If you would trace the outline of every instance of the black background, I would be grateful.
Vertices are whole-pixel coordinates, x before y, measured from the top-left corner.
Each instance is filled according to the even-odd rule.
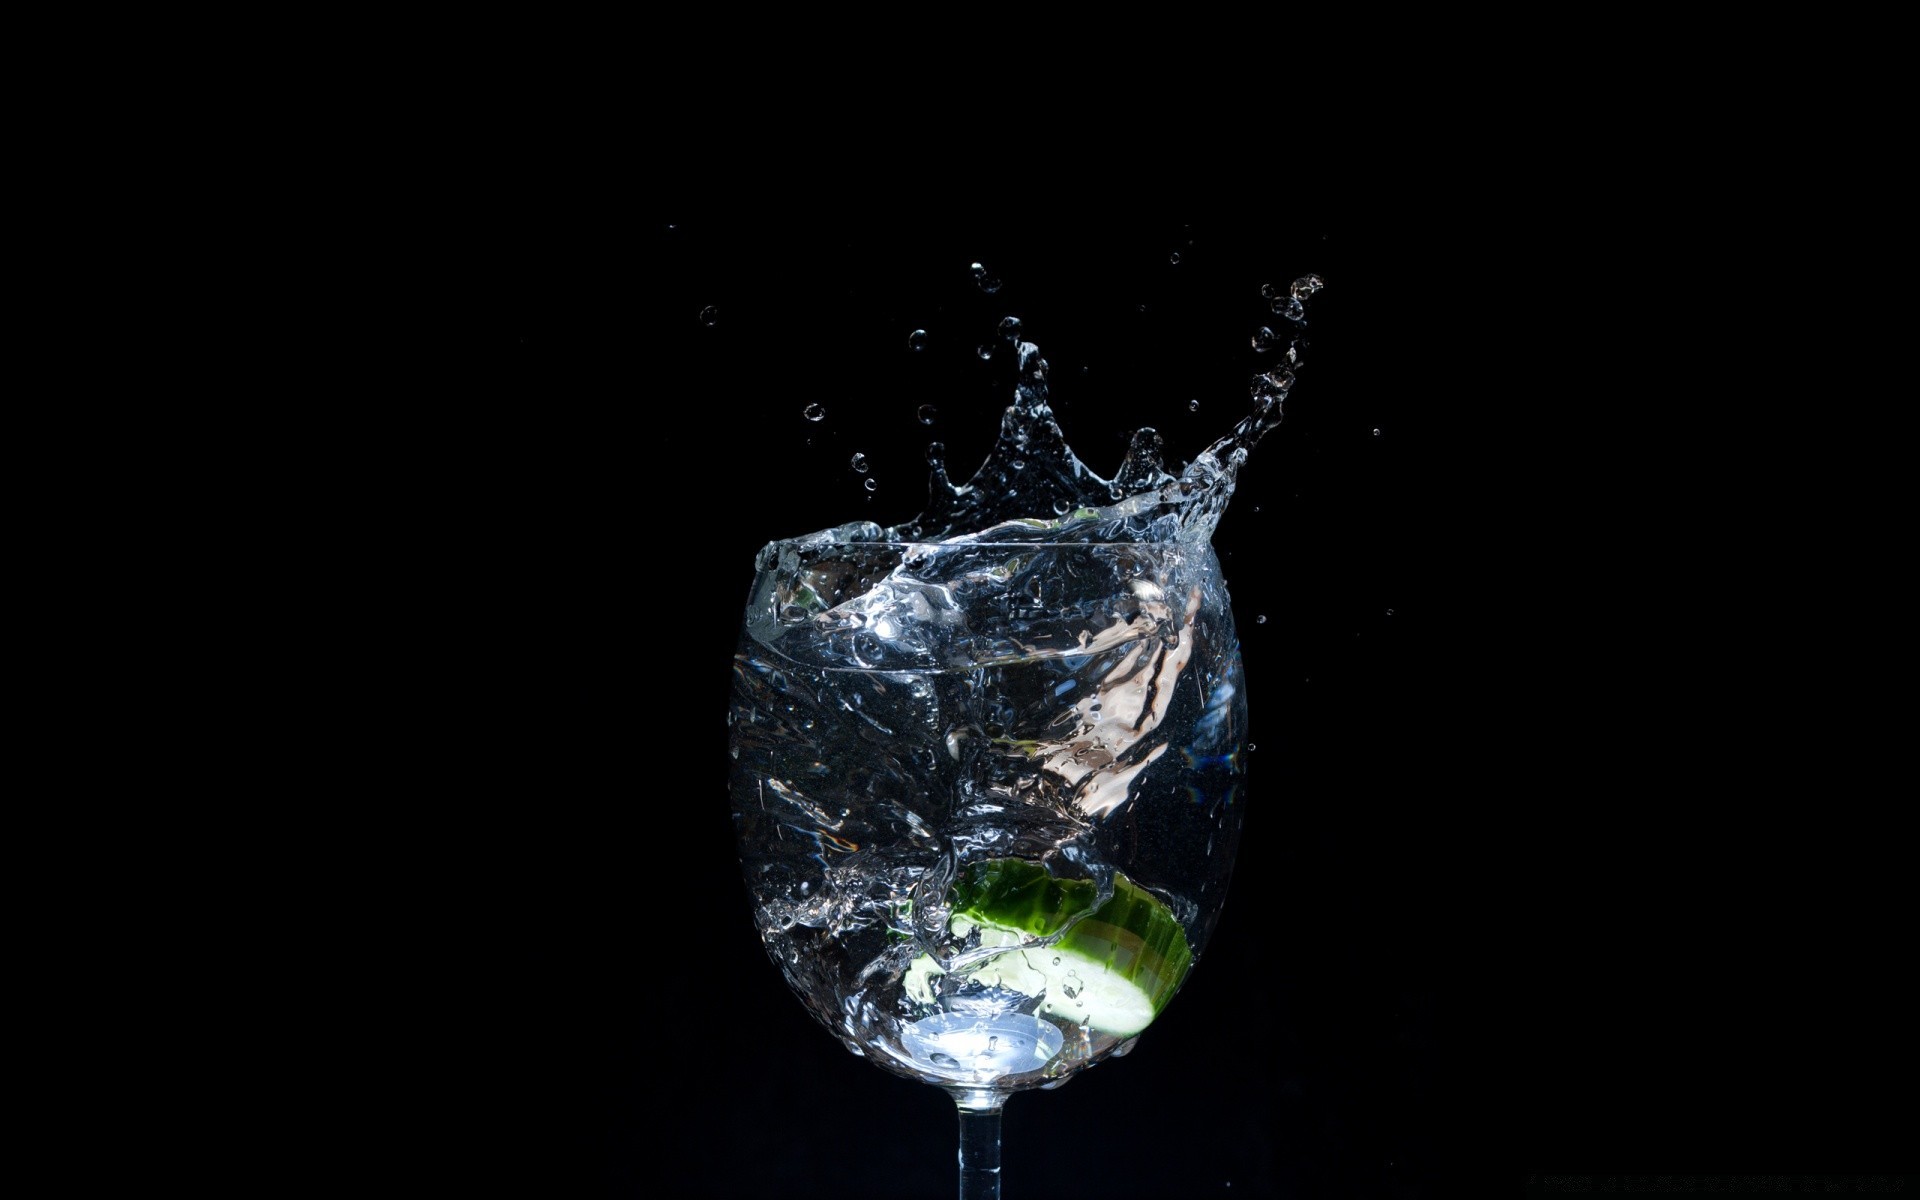
[[[1887,956],[1849,915],[1887,911],[1892,874],[1875,863],[1849,877],[1769,810],[1773,788],[1812,797],[1792,741],[1771,741],[1741,633],[1712,616],[1727,542],[1693,543],[1699,507],[1668,503],[1720,475],[1678,408],[1631,428],[1665,452],[1607,432],[1623,318],[1613,292],[1535,263],[1539,243],[1471,228],[1330,226],[1277,211],[891,217],[558,198],[491,208],[415,274],[432,353],[408,355],[414,399],[391,434],[403,492],[381,544],[419,597],[405,629],[422,716],[426,964],[438,1003],[401,1034],[449,1052],[419,1107],[468,1114],[444,1155],[511,1194],[852,1197],[951,1193],[955,1124],[949,1099],[850,1056],[789,994],[754,933],[726,819],[724,687],[754,552],[763,542],[866,516],[888,524],[920,510],[928,440],[944,440],[956,477],[979,461],[1007,398],[1007,361],[972,354],[1012,314],[1052,365],[1054,406],[1070,443],[1095,470],[1112,472],[1134,427],[1160,428],[1178,464],[1245,412],[1255,328],[1292,332],[1258,294],[1312,270],[1324,276],[1285,421],[1258,446],[1216,537],[1240,619],[1253,727],[1248,822],[1226,911],[1196,973],[1133,1054],[1005,1110],[1007,1192],[1122,1197],[1442,1194],[1466,1171],[1515,1185],[1529,1172],[1885,1169],[1898,1108],[1876,1103],[1880,1079],[1912,1096],[1910,1041],[1889,1040]],[[872,499],[846,463],[856,449],[872,461]],[[967,268],[977,260],[1004,285],[987,296]],[[1651,396],[1667,386],[1650,356],[1640,366]]]

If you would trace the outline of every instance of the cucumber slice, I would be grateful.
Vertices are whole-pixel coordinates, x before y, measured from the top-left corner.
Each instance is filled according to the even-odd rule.
[[[1008,946],[1008,951],[964,970],[969,980],[1044,998],[1039,1011],[1064,1022],[1083,1024],[1122,1039],[1141,1032],[1170,999],[1191,967],[1192,955],[1184,930],[1164,903],[1117,872],[1111,899],[1089,913],[1098,891],[1092,881],[1058,879],[1036,864],[1014,858],[973,864],[951,890],[951,929],[962,937],[978,927],[981,947]],[[905,984],[914,1000],[933,1001],[932,977],[942,973],[929,955],[921,955],[910,966]],[[1054,945],[1019,948],[1022,940],[1059,933],[1068,930]]]

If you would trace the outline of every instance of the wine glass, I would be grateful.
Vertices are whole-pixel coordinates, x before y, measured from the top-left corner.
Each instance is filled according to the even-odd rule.
[[[935,542],[889,541],[872,525],[770,543],[760,552],[734,665],[729,717],[731,807],[744,874],[765,948],[803,1004],[846,1047],[889,1072],[944,1088],[958,1105],[962,1200],[998,1197],[1001,1107],[1015,1091],[1058,1087],[1085,1069],[1128,1052],[1189,976],[1222,909],[1242,822],[1246,712],[1238,643],[1220,566],[1207,539],[1049,541],[1059,526],[1036,522]]]

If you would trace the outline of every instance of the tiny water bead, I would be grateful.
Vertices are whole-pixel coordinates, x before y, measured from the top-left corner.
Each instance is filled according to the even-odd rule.
[[[1269,327],[1262,326],[1251,336],[1251,346],[1257,352],[1264,353],[1270,351],[1276,343],[1277,339],[1273,330]]]
[[[864,474],[869,470],[869,463],[867,457],[862,452],[855,452],[850,461],[850,466],[853,471]]]
[[[1289,296],[1273,299],[1271,306],[1273,311],[1291,321],[1298,322],[1304,320],[1304,306],[1298,298]]]
[[[945,448],[944,443],[937,441],[929,444],[926,454],[928,464],[936,466],[941,465],[944,460]]]
[[[1372,429],[1372,437],[1379,438],[1383,436],[1381,428],[1376,427]]]
[[[1293,281],[1290,287],[1290,293],[1293,298],[1304,300],[1320,290],[1325,286],[1324,281],[1318,274],[1309,273]]]
[[[1018,317],[1008,315],[999,322],[998,331],[1001,337],[1009,341],[1016,340],[1023,325]]]
[[[970,265],[970,270],[977,286],[985,293],[990,295],[996,293],[1001,289],[1002,283],[998,278],[990,275],[984,265],[979,262],[975,262]]]
[[[937,407],[931,404],[924,404],[919,407],[917,415],[919,422],[923,425],[932,425],[937,417]]]
[[[1258,614],[1255,619],[1255,623],[1263,625],[1267,623],[1268,617],[1264,614]]]
[[[993,350],[990,344],[983,344],[976,346],[976,355],[983,360],[989,360],[992,356]]]
[[[716,306],[709,305],[702,308],[699,314],[700,321],[709,328],[716,325],[718,317],[718,310]]]
[[[1197,412],[1200,407],[1200,401],[1196,398],[1190,400],[1187,406],[1189,412]]]
[[[1175,251],[1170,254],[1169,259],[1171,265],[1178,265],[1181,260],[1181,254],[1177,251]]]
[[[803,412],[804,418],[811,422],[820,422],[826,415],[826,411],[820,403],[814,403],[807,406]]]
[[[908,340],[909,349],[915,351],[923,350],[927,344],[928,336],[924,329],[916,329],[910,333]]]
[[[877,483],[876,479],[870,477],[865,480],[864,486],[866,490],[870,492],[875,491],[877,487]]]

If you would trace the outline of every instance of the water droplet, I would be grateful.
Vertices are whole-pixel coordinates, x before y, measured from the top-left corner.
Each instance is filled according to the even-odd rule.
[[[959,1066],[958,1060],[943,1052],[935,1051],[929,1054],[930,1061],[941,1066],[955,1067]]]
[[[986,1053],[991,1054],[997,1050],[998,1039],[997,1035],[990,1035],[987,1042]]]
[[[1247,747],[1249,752],[1253,752],[1257,750],[1257,745],[1250,742]]]
[[[908,346],[910,350],[917,351],[923,350],[927,343],[927,332],[923,329],[917,329],[911,332],[908,339]]]
[[[943,461],[945,449],[944,443],[938,441],[929,444],[926,457],[929,465],[938,465]]]
[[[984,265],[978,262],[973,262],[970,269],[976,284],[984,293],[991,295],[999,291],[1002,285],[1001,281],[996,277],[989,275]]]
[[[1260,294],[1262,297],[1270,300],[1279,295],[1279,290],[1274,284],[1270,283],[1263,283],[1260,288]]]
[[[814,403],[807,406],[803,414],[808,421],[818,422],[824,419],[826,411],[820,403]]]
[[[1391,608],[1387,608],[1385,611],[1385,615],[1390,617],[1390,616],[1394,615],[1395,610]]]
[[[998,329],[1000,336],[1010,341],[1016,340],[1022,326],[1020,319],[1010,315],[1005,317],[999,322]]]
[[[1285,368],[1277,368],[1266,375],[1272,387],[1283,392],[1288,390],[1294,385],[1296,378],[1292,371]]]
[[[1376,438],[1382,437],[1382,430],[1376,427],[1372,431],[1372,436]]]
[[[1299,349],[1297,340],[1290,344],[1285,354],[1285,359],[1288,364],[1297,364]]]
[[[991,359],[993,351],[991,345],[987,344],[981,344],[976,347],[976,353],[979,358],[983,360]]]
[[[1053,511],[1056,516],[1062,516],[1071,510],[1072,506],[1070,502],[1064,499],[1056,499],[1053,503],[1052,507]]]
[[[1316,274],[1310,273],[1293,281],[1290,288],[1291,297],[1304,300],[1324,287],[1324,280]]]
[[[1138,311],[1142,314],[1147,313],[1147,305],[1143,303],[1138,305]]]
[[[1187,407],[1190,412],[1197,412],[1200,407],[1200,401],[1196,398],[1190,400]]]
[[[1258,514],[1262,511],[1260,505],[1255,505],[1252,509],[1253,514]]]
[[[864,485],[866,490],[871,492],[877,489],[877,480],[869,476]]]
[[[869,463],[867,457],[862,452],[855,452],[850,461],[850,468],[857,473],[866,473],[869,469]]]
[[[1169,259],[1170,263],[1177,266],[1181,260],[1180,252],[1176,251],[1170,254]]]
[[[1264,613],[1256,616],[1256,624],[1263,624],[1267,623],[1267,617]]]
[[[717,323],[718,311],[716,306],[708,305],[700,311],[699,318],[704,325],[711,327]]]
[[[1275,298],[1271,303],[1272,311],[1292,321],[1298,322],[1304,319],[1304,306],[1299,299],[1291,297]]]
[[[1252,347],[1256,352],[1264,353],[1272,349],[1277,340],[1274,331],[1269,327],[1262,326],[1252,335],[1251,342]]]
[[[1012,470],[1017,471],[1023,470],[1026,464],[1024,460],[1020,459],[1013,459],[1009,465]]]

